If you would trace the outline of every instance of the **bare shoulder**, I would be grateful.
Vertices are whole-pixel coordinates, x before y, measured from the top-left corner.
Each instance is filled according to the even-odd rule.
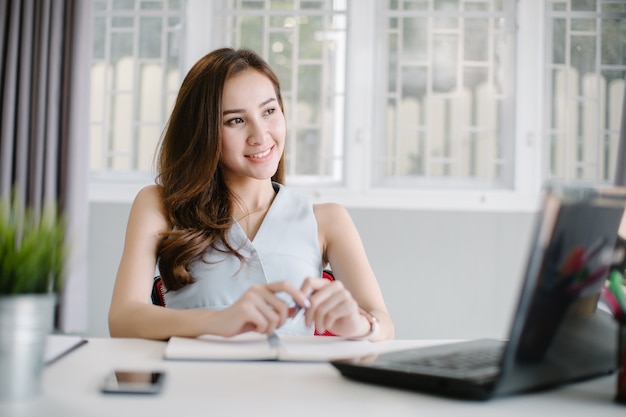
[[[141,189],[135,198],[131,211],[131,217],[137,218],[141,223],[148,222],[158,229],[163,229],[168,228],[168,224],[167,217],[163,208],[163,200],[161,187],[157,185],[148,185]]]
[[[345,207],[337,203],[324,203],[320,204],[315,204],[313,208],[318,226],[318,231],[321,239],[327,244],[331,241],[337,238],[341,238],[353,235],[355,231],[355,226],[349,213]]]
[[[314,213],[319,226],[323,226],[330,225],[338,221],[342,222],[343,221],[350,220],[350,216],[345,207],[337,203],[323,203],[319,204],[314,204],[313,207]]]
[[[138,193],[134,201],[145,202],[153,202],[151,203],[157,202],[160,204],[162,200],[162,194],[161,187],[155,184],[151,184],[153,185],[148,185],[142,188]]]

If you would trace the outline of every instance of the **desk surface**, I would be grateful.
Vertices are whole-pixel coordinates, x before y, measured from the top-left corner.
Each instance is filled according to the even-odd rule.
[[[417,415],[474,416],[556,415],[579,416],[625,416],[626,407],[613,403],[615,375],[572,385],[553,391],[497,399],[486,402],[470,402],[446,399],[424,394],[365,384],[345,379],[328,363],[242,362],[201,362],[167,361],[162,360],[165,343],[138,339],[89,339],[87,344],[48,366],[43,374],[43,394],[34,400],[15,404],[0,404],[0,416],[7,417],[31,416],[63,417],[86,416],[199,416],[222,415],[234,416],[255,415],[302,417],[359,416],[413,416]],[[157,369],[164,370],[169,374],[163,392],[157,396],[104,395],[99,392],[99,386],[106,373],[114,368]],[[400,344],[421,345],[420,341],[393,341]]]

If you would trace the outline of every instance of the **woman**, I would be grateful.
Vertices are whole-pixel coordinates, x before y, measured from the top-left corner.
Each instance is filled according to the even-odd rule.
[[[172,336],[194,337],[203,334],[231,336],[244,332],[310,334],[316,329],[351,338],[388,339],[394,337],[394,327],[358,233],[347,211],[338,204],[314,204],[282,185],[286,127],[278,79],[267,64],[252,51],[223,48],[210,53],[195,64],[183,82],[160,147],[157,184],[144,188],[138,193],[130,212],[124,249],[118,271],[109,314],[111,336],[166,339]],[[166,308],[148,303],[156,264],[166,289]],[[332,282],[321,278],[323,267],[331,266],[337,280]],[[292,318],[295,307],[305,307],[304,318]]]

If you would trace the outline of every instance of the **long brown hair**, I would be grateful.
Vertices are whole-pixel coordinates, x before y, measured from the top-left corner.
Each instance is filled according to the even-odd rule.
[[[221,128],[222,122],[222,94],[226,81],[234,75],[248,69],[259,71],[272,82],[279,105],[283,110],[283,105],[278,78],[268,64],[254,52],[244,49],[223,48],[213,51],[198,61],[187,74],[182,84],[162,139],[157,161],[158,167],[157,183],[162,187],[163,205],[172,229],[164,234],[158,246],[159,270],[165,286],[168,290],[177,290],[195,281],[186,269],[192,261],[199,259],[208,248],[224,251],[244,259],[228,241],[227,234],[233,223],[232,210],[235,198],[226,185],[221,164],[222,142]],[[284,153],[272,180],[283,184],[284,168]],[[215,247],[219,243],[223,244],[223,250]]]

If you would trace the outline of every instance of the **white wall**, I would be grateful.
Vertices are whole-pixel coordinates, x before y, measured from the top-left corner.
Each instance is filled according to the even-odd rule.
[[[496,213],[408,210],[351,209],[351,213],[360,232],[396,326],[398,338],[448,338],[505,337],[523,271],[534,215],[527,213]],[[91,203],[89,227],[89,299],[88,336],[108,336],[107,317],[112,288],[123,245],[126,223],[131,204],[111,203]]]

